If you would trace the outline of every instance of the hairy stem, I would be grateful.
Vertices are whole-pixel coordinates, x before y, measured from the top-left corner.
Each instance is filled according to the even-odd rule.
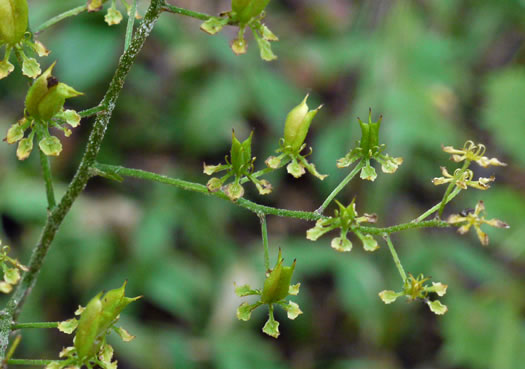
[[[362,159],[354,168],[341,182],[332,192],[323,203],[315,212],[318,214],[322,214],[323,212],[326,208],[337,195],[353,178],[364,165],[364,163]]]
[[[73,203],[84,189],[91,175],[90,169],[94,162],[99,151],[117,99],[124,85],[125,79],[142,47],[161,13],[162,0],[152,0],[147,12],[137,30],[129,48],[121,57],[107,91],[100,105],[107,108],[99,112],[92,128],[86,148],[80,164],[73,178],[60,202],[50,214],[47,219],[39,240],[33,251],[28,265],[29,271],[25,273],[16,289],[13,293],[5,309],[0,312],[0,361],[4,360],[12,325],[16,319],[27,297],[30,293],[36,281],[46,255],[58,229],[69,211]]]
[[[269,253],[268,236],[267,227],[266,216],[263,214],[259,214],[259,216],[261,224],[261,228],[262,238],[264,250],[264,257],[265,271],[268,273],[270,269]]]
[[[405,271],[402,265],[389,235],[388,234],[384,234],[383,236],[387,243],[393,258],[394,262],[403,281],[405,284],[405,282],[407,278]]]
[[[21,329],[35,328],[36,329],[42,329],[57,328],[60,322],[30,322],[26,323],[14,323],[12,326],[12,330]]]
[[[51,211],[55,208],[56,204],[52,178],[50,166],[49,159],[44,153],[41,149],[39,149],[40,159],[40,163],[44,180],[45,181],[46,193],[48,205],[48,211]]]
[[[420,222],[436,211],[441,207],[442,203],[442,201],[434,206],[412,221],[413,222]],[[456,195],[460,193],[462,189],[458,187],[457,186],[447,198],[446,203],[450,202]]]

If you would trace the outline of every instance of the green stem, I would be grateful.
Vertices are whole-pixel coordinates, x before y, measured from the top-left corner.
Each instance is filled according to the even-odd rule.
[[[162,10],[170,13],[182,15],[198,19],[205,21],[213,17],[209,15],[202,13],[189,10],[175,6],[167,4],[163,4],[162,9]]]
[[[440,202],[415,219],[411,221],[414,222],[420,222],[439,209],[441,208],[442,202]],[[458,187],[456,187],[448,197],[445,203],[449,203],[456,195],[460,193],[462,189]]]
[[[57,328],[60,322],[30,322],[26,323],[15,323],[11,326],[13,330],[20,329],[27,329],[31,328],[42,329]]]
[[[40,163],[42,170],[43,177],[45,182],[47,200],[48,204],[48,211],[52,211],[55,207],[56,203],[54,191],[51,171],[50,166],[49,159],[39,147]]]
[[[54,360],[34,359],[11,359],[7,360],[7,365],[18,365],[39,366],[45,366],[55,361],[64,361],[62,360]]]
[[[261,224],[261,230],[263,243],[264,251],[264,256],[265,272],[269,272],[270,268],[269,253],[268,236],[267,227],[266,216],[263,214],[259,214],[259,216]]]
[[[275,170],[275,169],[268,167],[258,171],[251,174],[250,177],[255,178],[257,178],[261,176],[269,173]],[[251,180],[246,176],[246,177],[241,178],[240,183],[243,184]]]
[[[50,246],[59,228],[74,202],[84,189],[91,175],[90,169],[94,162],[99,151],[117,100],[124,85],[125,79],[134,63],[137,56],[157,21],[162,11],[162,0],[152,0],[150,5],[140,25],[137,29],[129,48],[121,57],[107,91],[100,105],[108,108],[98,114],[91,131],[85,151],[80,164],[73,178],[60,202],[48,216],[39,240],[33,251],[28,265],[29,271],[25,273],[6,306],[0,313],[0,362],[4,360],[9,340],[9,335],[13,323],[17,318],[26,299],[33,288]]]
[[[83,110],[77,113],[83,118],[88,117],[96,114],[99,112],[106,110],[107,107],[103,105],[99,105],[85,110]]]
[[[382,228],[377,227],[361,226],[356,227],[355,229],[364,233],[381,235],[385,233],[390,234],[412,229],[427,228],[446,228],[450,227],[450,224],[444,221],[437,219],[432,220],[423,221],[416,223],[410,222]]]
[[[403,267],[401,263],[397,253],[388,234],[384,234],[383,236],[387,243],[393,258],[395,264],[404,283],[405,283],[407,277]]]
[[[75,16],[82,13],[87,10],[87,5],[82,5],[80,6],[79,6],[64,12],[50,19],[43,23],[35,29],[34,33],[37,34],[41,32],[59,22],[69,17]]]
[[[131,40],[133,32],[133,28],[134,24],[136,10],[137,0],[132,0],[132,4],[131,9],[128,15],[128,19],[125,38],[125,42],[124,51],[126,51],[129,47]]]
[[[446,190],[440,205],[438,213],[438,217],[441,217],[443,213],[445,206],[448,201],[448,197],[452,191],[457,182],[457,178],[454,178],[449,185]],[[465,160],[463,167],[461,169],[461,174],[468,168],[470,164],[470,160]],[[455,173],[454,176],[456,176]]]
[[[318,214],[322,214],[323,212],[326,208],[337,195],[353,178],[357,173],[364,165],[364,163],[362,159],[354,168],[341,182],[332,192],[323,203],[315,212]]]
[[[172,185],[181,189],[217,197],[232,202],[223,191],[209,192],[206,186],[201,184],[173,178],[142,170],[122,167],[97,163],[93,168],[112,175],[137,178]],[[242,198],[233,203],[247,209],[257,214],[273,215],[313,221],[323,218],[323,216],[311,212],[299,211],[275,208],[258,204],[246,199]]]

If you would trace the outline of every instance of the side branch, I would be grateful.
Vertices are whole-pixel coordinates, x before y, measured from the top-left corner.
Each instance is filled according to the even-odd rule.
[[[24,274],[18,286],[12,295],[5,309],[0,312],[0,360],[4,360],[12,325],[16,319],[26,299],[34,285],[46,255],[58,229],[76,199],[84,189],[90,177],[89,170],[94,162],[99,150],[116,102],[124,84],[125,79],[142,47],[158,19],[161,12],[162,0],[152,0],[147,12],[133,39],[130,47],[120,58],[116,71],[111,81],[108,89],[100,105],[107,108],[98,113],[93,127],[81,162],[74,177],[61,201],[48,217],[39,240],[33,251],[28,267],[29,271]]]

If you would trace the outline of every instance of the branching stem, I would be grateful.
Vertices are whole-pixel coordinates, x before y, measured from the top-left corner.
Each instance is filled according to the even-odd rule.
[[[448,202],[448,198],[457,182],[457,178],[454,178],[450,183],[446,190],[440,205],[438,213],[438,217],[441,217],[443,213],[445,206]],[[461,169],[461,173],[462,173],[468,168],[470,164],[470,160],[466,159],[463,166]],[[453,175],[456,177],[456,174]]]
[[[354,168],[340,183],[332,192],[323,203],[315,212],[320,215],[321,215],[326,208],[342,189],[348,184],[364,165],[365,164],[363,160],[361,160]]]
[[[14,330],[19,329],[28,329],[32,328],[39,329],[48,329],[57,328],[60,322],[30,322],[26,323],[16,323],[12,325],[12,329]]]
[[[384,234],[383,236],[387,243],[393,258],[395,264],[403,281],[403,283],[405,283],[407,278],[405,271],[402,265],[389,235],[388,234]]]
[[[264,250],[264,256],[265,272],[269,272],[270,268],[269,254],[268,235],[267,228],[266,215],[262,213],[258,215],[261,223],[261,231]]]
[[[412,221],[413,222],[420,222],[435,212],[441,207],[442,203],[443,202],[440,202],[434,206]],[[458,187],[457,186],[447,198],[446,203],[449,203],[456,195],[460,193],[462,189]]]
[[[37,34],[41,32],[59,22],[65,19],[82,13],[87,10],[87,5],[83,5],[79,6],[64,12],[50,19],[43,23],[34,30],[34,33]]]
[[[207,14],[193,11],[175,6],[168,4],[164,3],[162,7],[162,10],[170,13],[182,15],[198,19],[205,21],[213,17]]]

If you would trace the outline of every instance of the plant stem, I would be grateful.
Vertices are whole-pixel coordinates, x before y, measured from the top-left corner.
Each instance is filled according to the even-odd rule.
[[[128,15],[128,19],[125,38],[125,42],[124,51],[126,51],[129,47],[131,40],[133,32],[133,28],[134,24],[136,10],[137,0],[132,0],[132,4],[131,9]]]
[[[434,220],[422,221],[418,223],[409,222],[396,225],[388,227],[381,228],[377,227],[361,226],[356,227],[355,229],[364,233],[380,235],[385,233],[390,234],[411,229],[428,228],[447,228],[451,225],[444,221],[437,219]]]
[[[449,185],[446,190],[440,205],[438,213],[438,217],[441,217],[444,210],[445,206],[448,201],[448,197],[452,191],[453,187],[456,185],[457,179],[458,178],[454,178]],[[470,164],[470,160],[466,159],[463,166],[461,169],[461,173],[462,173],[468,168]],[[456,174],[454,174],[454,177],[456,177]]]
[[[39,147],[40,163],[44,180],[45,181],[46,193],[48,205],[48,211],[52,211],[55,207],[56,203],[50,166],[49,159]]]
[[[162,10],[170,13],[182,15],[198,19],[205,21],[211,18],[212,16],[202,13],[189,10],[168,4],[164,3],[162,7]]]
[[[103,105],[99,105],[85,110],[83,110],[77,113],[83,118],[88,117],[97,113],[105,110],[107,107]]]
[[[407,277],[403,267],[401,263],[397,253],[388,234],[384,234],[383,236],[387,243],[393,258],[395,264],[404,283],[405,283]]]
[[[252,178],[256,178],[256,179],[261,176],[269,173],[275,170],[275,169],[268,167],[253,173],[249,176]],[[243,184],[251,180],[247,177],[243,177],[240,181],[240,184]]]
[[[52,26],[57,23],[69,17],[75,16],[87,10],[87,5],[83,5],[79,6],[64,12],[50,19],[43,23],[34,30],[34,33],[37,34]]]
[[[269,252],[268,238],[267,229],[267,225],[266,218],[265,214],[260,213],[259,216],[261,224],[261,230],[263,243],[264,251],[264,257],[265,271],[268,273],[270,269]]]
[[[436,211],[441,207],[442,203],[443,202],[440,202],[412,221],[416,223],[421,221],[423,220]],[[446,203],[450,202],[462,189],[458,187],[456,187],[448,197],[446,201]]]
[[[121,57],[107,91],[100,105],[107,108],[98,114],[91,131],[85,151],[80,164],[73,178],[60,202],[48,216],[39,240],[33,251],[28,265],[29,271],[25,273],[6,306],[0,313],[0,362],[4,360],[6,351],[9,341],[9,335],[13,323],[17,318],[26,299],[35,284],[46,255],[59,227],[76,199],[84,189],[91,175],[90,169],[94,162],[99,151],[116,102],[123,87],[127,75],[134,63],[137,56],[162,12],[162,0],[152,0],[150,5],[143,19],[134,36],[129,48]]]
[[[14,323],[12,326],[12,330],[21,329],[26,329],[33,328],[40,329],[57,328],[60,322],[30,322],[26,323]]]
[[[173,178],[142,170],[122,167],[97,163],[93,166],[100,171],[120,176],[131,177],[172,185],[181,189],[185,190],[213,196],[232,202],[223,191],[211,192],[204,185],[179,179]],[[313,221],[323,218],[324,217],[311,212],[290,210],[275,208],[258,204],[240,197],[234,204],[247,209],[257,214],[273,215]]]
[[[8,361],[7,359],[7,364],[12,365],[18,365],[39,366],[45,366],[49,364],[54,361],[64,361],[62,360],[54,360],[34,359],[9,359]]]
[[[332,192],[323,203],[315,212],[320,215],[321,215],[326,208],[337,195],[352,179],[357,173],[364,165],[364,163],[362,159],[354,168],[341,182]]]

